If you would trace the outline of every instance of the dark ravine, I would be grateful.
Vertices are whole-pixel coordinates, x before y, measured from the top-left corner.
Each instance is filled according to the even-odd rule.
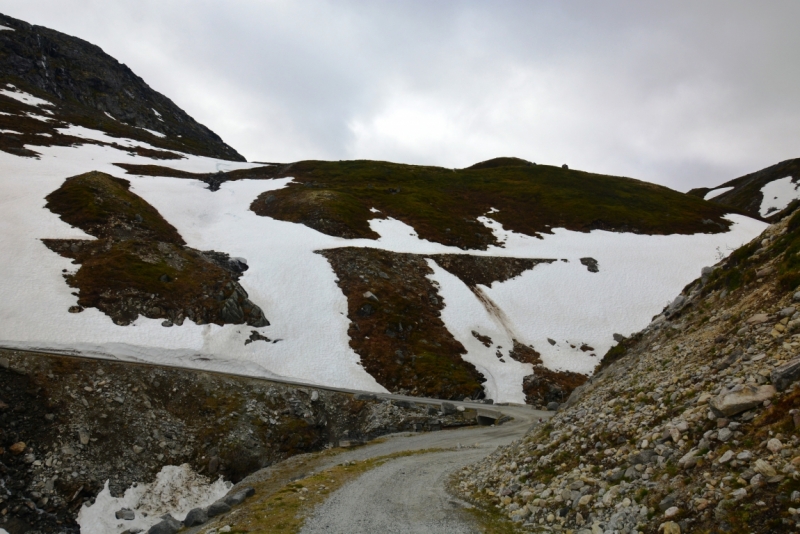
[[[198,324],[247,324],[254,327],[269,326],[268,321],[260,307],[250,300],[247,293],[238,281],[247,267],[246,262],[215,251],[199,251],[186,246],[181,236],[152,206],[129,190],[129,182],[102,173],[92,172],[67,179],[59,189],[47,197],[47,208],[56,213],[66,222],[98,238],[94,240],[42,240],[49,248],[81,265],[77,272],[64,274],[67,284],[78,289],[78,305],[69,310],[76,313],[93,306],[110,316],[117,325],[128,325],[140,315],[154,319],[165,319],[164,326],[181,325],[186,318]]]
[[[439,410],[443,407],[377,399],[370,395],[357,395],[209,372],[45,354],[0,350],[0,527],[12,534],[27,532],[78,534],[75,518],[81,505],[91,503],[107,479],[113,495],[119,495],[134,482],[151,482],[162,466],[189,463],[195,471],[236,481],[257,470],[297,454],[342,445],[360,443],[388,433],[403,431],[426,431],[475,424],[475,411]]]
[[[218,135],[196,121],[169,99],[151,88],[126,66],[102,51],[98,46],[54,30],[34,25],[0,14],[0,24],[14,29],[0,32],[0,83],[10,84],[55,104],[54,117],[64,122],[101,130],[113,135],[141,140],[163,149],[236,161],[245,161],[241,155],[222,141]],[[46,137],[27,139],[28,144],[46,145],[50,142]],[[0,109],[13,104],[8,97],[0,97]],[[156,131],[167,137],[160,137],[149,133],[145,129]]]

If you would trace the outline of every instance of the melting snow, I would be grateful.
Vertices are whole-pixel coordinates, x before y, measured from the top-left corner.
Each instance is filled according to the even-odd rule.
[[[205,477],[194,472],[187,463],[180,466],[164,466],[151,484],[138,484],[127,489],[122,497],[113,497],[109,489],[108,481],[91,506],[83,506],[78,515],[77,521],[82,534],[118,534],[129,529],[139,528],[145,531],[155,524],[161,521],[160,517],[168,513],[176,519],[183,521],[190,509],[207,506],[226,495],[233,485],[219,478],[215,483]],[[135,511],[135,520],[117,520],[114,513],[123,508]]]
[[[727,192],[732,190],[735,187],[732,186],[728,187],[723,187],[710,190],[712,191],[707,192],[705,196],[704,195],[704,200],[710,200]]]
[[[0,31],[15,31],[14,29],[3,25],[0,25]],[[1,529],[0,530],[0,534],[6,532]]]
[[[161,138],[165,138],[166,136],[166,134],[153,130],[145,128],[139,128],[146,131],[157,137]]]
[[[358,355],[349,347],[347,302],[326,259],[316,251],[349,245],[423,254],[466,252],[418,238],[413,228],[395,219],[371,219],[370,226],[382,236],[377,240],[348,240],[322,234],[302,225],[256,216],[248,207],[260,193],[285,187],[292,179],[227,181],[214,193],[200,181],[127,175],[112,163],[151,163],[147,160],[107,146],[88,144],[77,147],[36,147],[42,154],[40,161],[0,152],[0,248],[12,252],[0,256],[0,277],[7,282],[0,286],[0,345],[28,349],[78,351],[86,355],[224,371],[264,377],[282,377],[311,383],[370,391],[385,391],[361,366]],[[503,311],[502,317],[487,311],[480,299],[458,279],[431,263],[444,300],[443,321],[469,351],[465,358],[487,375],[487,391],[497,401],[522,401],[521,380],[531,369],[508,358],[512,338],[535,347],[550,368],[590,372],[618,333],[626,335],[638,330],[705,267],[762,232],[766,224],[734,214],[732,231],[722,234],[651,236],[597,231],[582,233],[558,229],[540,239],[506,231],[494,219],[481,218],[506,245],[470,255],[569,259],[539,266],[510,281],[477,288]],[[222,251],[246,259],[250,268],[239,281],[273,324],[257,330],[280,343],[243,343],[254,329],[243,325],[196,325],[187,320],[181,327],[163,328],[160,321],[140,317],[132,326],[120,327],[95,308],[74,315],[66,312],[77,300],[62,278],[61,269],[76,270],[71,261],[50,251],[41,242],[42,238],[91,238],[44,208],[44,199],[68,177],[94,169],[131,180],[132,190],[153,205],[195,249]],[[171,168],[206,174],[223,165],[229,170],[258,166],[193,156],[168,163]],[[72,125],[63,132],[129,147],[138,143]],[[571,347],[564,340],[584,341],[596,349],[596,358]],[[487,349],[471,336],[471,329],[491,337],[495,346]],[[586,256],[598,260],[600,272],[592,274],[578,261]],[[498,344],[506,364],[496,358]],[[547,337],[559,341],[555,347],[547,343]]]
[[[6,86],[12,90],[6,88],[0,89],[0,94],[14,99],[31,106],[40,106],[45,105],[50,106],[54,105],[50,102],[36,97],[20,90],[10,84]]]
[[[781,210],[785,208],[794,200],[800,198],[800,191],[798,191],[800,184],[792,181],[792,177],[785,177],[768,183],[761,189],[763,196],[759,214],[763,217]]]

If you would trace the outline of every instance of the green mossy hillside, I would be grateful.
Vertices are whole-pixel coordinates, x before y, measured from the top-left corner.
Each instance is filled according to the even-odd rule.
[[[727,231],[731,223],[722,217],[734,210],[660,186],[633,179],[595,174],[558,167],[531,164],[515,158],[502,158],[461,170],[364,160],[331,162],[303,161],[277,169],[272,177],[292,176],[295,180],[286,188],[261,194],[251,207],[258,215],[304,224],[326,234],[349,238],[377,238],[369,225],[370,219],[392,217],[411,225],[421,238],[464,249],[484,249],[497,242],[491,230],[476,219],[487,214],[507,229],[529,235],[550,233],[556,227],[585,232],[598,229],[649,234],[669,234],[714,233]]]
[[[46,208],[59,215],[62,220],[73,226],[77,227],[98,238],[110,238],[141,237],[183,246],[184,242],[175,228],[166,221],[157,210],[140,197],[130,191],[130,182],[99,172],[90,172],[67,179],[61,187],[46,197]]]

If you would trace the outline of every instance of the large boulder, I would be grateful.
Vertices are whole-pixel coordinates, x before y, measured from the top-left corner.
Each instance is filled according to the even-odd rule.
[[[800,378],[800,356],[774,369],[771,374],[771,381],[778,391],[783,391]]]
[[[164,516],[163,520],[150,528],[147,532],[147,534],[176,534],[183,526],[181,522],[169,516]]]
[[[758,386],[744,385],[740,389],[721,394],[709,401],[709,405],[714,412],[719,417],[731,417],[760,405],[765,401],[774,397],[777,392],[775,387],[771,385]]]
[[[231,508],[228,504],[221,500],[210,505],[207,510],[207,514],[209,518],[214,517],[221,514],[229,512]]]
[[[184,521],[184,526],[190,527],[203,524],[208,521],[208,515],[204,509],[200,508],[195,508],[190,511],[187,515]]]

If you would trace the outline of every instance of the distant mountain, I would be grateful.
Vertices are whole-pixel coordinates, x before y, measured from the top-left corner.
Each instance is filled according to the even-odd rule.
[[[104,131],[114,136],[141,140],[163,149],[235,161],[245,161],[241,155],[221,140],[219,136],[195,120],[166,97],[150,88],[140,77],[96,46],[80,39],[46,28],[34,25],[0,14],[0,25],[6,28],[0,31],[0,89],[4,89],[0,102],[0,111],[13,115],[3,117],[0,127],[26,134],[24,145],[39,145],[31,132],[41,128],[29,123],[32,119],[19,116],[27,109],[22,102],[13,100],[13,86],[53,104],[52,116],[68,123]],[[13,140],[5,140],[0,146],[0,150],[20,148]]]
[[[715,203],[736,208],[753,217],[774,221],[781,219],[785,214],[791,212],[800,197],[800,159],[790,159],[750,174],[731,180],[713,188],[698,188],[690,190],[688,194],[709,200]]]

